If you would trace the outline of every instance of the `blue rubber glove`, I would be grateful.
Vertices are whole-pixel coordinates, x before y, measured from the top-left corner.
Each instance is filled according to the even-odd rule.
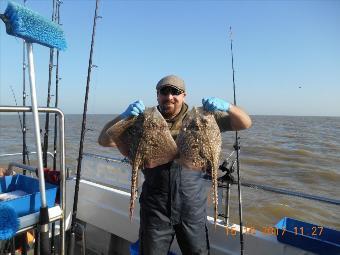
[[[229,111],[230,107],[230,103],[219,98],[213,97],[202,98],[202,103],[204,110],[209,111],[222,111],[226,112]]]
[[[138,116],[139,114],[144,112],[145,108],[144,104],[141,100],[137,100],[129,105],[127,109],[122,113],[119,115],[123,118],[126,118],[132,116]]]

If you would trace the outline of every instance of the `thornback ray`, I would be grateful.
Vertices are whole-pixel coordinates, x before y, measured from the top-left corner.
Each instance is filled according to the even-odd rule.
[[[218,194],[217,190],[218,186],[217,177],[218,166],[222,143],[220,129],[216,121],[213,113],[211,112],[204,111],[202,107],[196,108],[195,106],[187,115],[183,121],[182,127],[176,140],[179,153],[179,163],[189,169],[201,171],[207,171],[211,170],[212,182],[212,195],[214,207],[214,219],[215,225],[217,218]]]
[[[120,152],[129,159],[132,167],[131,182],[130,209],[130,220],[132,220],[135,203],[138,193],[138,178],[139,170],[147,168],[151,168],[162,165],[174,160],[177,155],[177,145],[172,137],[167,123],[156,107],[155,107],[145,109],[144,113],[136,117],[132,117],[119,121],[107,130],[107,134],[110,135],[116,144]]]

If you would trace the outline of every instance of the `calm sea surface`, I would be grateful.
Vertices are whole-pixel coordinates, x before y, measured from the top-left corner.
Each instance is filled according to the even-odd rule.
[[[249,182],[336,199],[340,199],[340,117],[293,117],[271,116],[253,116],[253,128],[240,132],[241,142],[241,177],[243,182]],[[247,226],[254,226],[259,229],[273,225],[281,218],[285,216],[292,217],[320,225],[329,226],[340,230],[340,206],[331,205],[319,202],[242,187],[244,223]],[[0,154],[22,152],[22,137],[19,122],[17,115],[0,115]],[[111,120],[115,116],[107,115],[88,115],[84,152],[105,155],[111,157],[120,157],[119,152],[111,148],[103,148],[97,144],[97,138],[101,129],[107,121]],[[66,164],[72,170],[76,169],[76,160],[78,153],[82,115],[66,115]],[[231,222],[238,223],[238,205],[237,186],[232,186],[231,199]],[[221,159],[229,155],[235,138],[233,132],[223,133],[223,145]],[[28,125],[28,151],[35,151],[32,126],[31,115],[27,115],[29,120]],[[14,157],[7,159],[0,157],[0,166],[14,160],[20,161],[21,157]],[[50,138],[50,151],[52,151],[52,138]],[[52,125],[55,118],[51,118]],[[54,128],[51,124],[51,133]]]

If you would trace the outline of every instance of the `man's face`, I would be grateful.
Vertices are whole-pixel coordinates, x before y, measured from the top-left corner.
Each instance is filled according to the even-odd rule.
[[[164,117],[168,119],[171,118],[175,117],[180,111],[186,95],[185,93],[175,88],[170,86],[166,86],[157,91],[157,100],[159,105],[160,111]]]

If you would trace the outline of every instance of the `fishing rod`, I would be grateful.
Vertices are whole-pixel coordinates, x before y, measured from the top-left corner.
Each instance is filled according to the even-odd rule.
[[[26,130],[27,132],[26,123],[26,114],[24,111],[22,114],[22,131],[23,137],[22,135],[23,142],[22,161],[25,166],[28,163],[29,166],[30,165],[30,161],[26,142]],[[22,65],[23,71],[23,85],[22,96],[23,106],[26,106],[26,66],[26,43],[24,39],[23,42],[23,61]],[[22,247],[22,254],[25,255],[27,254],[27,239],[26,234],[20,236],[22,237],[18,239],[21,239]],[[26,175],[26,169],[23,169],[23,175]],[[24,6],[26,6],[26,0],[24,0]],[[18,114],[20,116],[19,111]],[[26,160],[27,159],[27,163]]]
[[[240,236],[240,254],[243,255],[244,253],[244,242],[243,225],[242,204],[241,188],[240,171],[239,153],[240,149],[238,131],[235,131],[235,140],[234,149],[236,152],[236,162],[237,180],[238,192],[239,202],[239,206]],[[232,67],[232,71],[233,89],[234,103],[235,107],[237,105],[236,98],[236,93],[235,76],[234,63],[233,48],[232,29],[230,25],[230,34],[229,32],[230,38],[230,45],[231,55]]]
[[[27,158],[27,162],[30,166],[30,161],[27,148],[26,141],[26,130],[27,132],[26,123],[26,114],[27,113],[23,112],[22,121],[22,130],[23,138],[22,136],[23,141],[23,145],[22,160],[23,164],[26,164],[26,160]],[[26,52],[25,47],[26,49],[26,43],[24,39],[23,41],[23,61],[22,65],[23,71],[23,87],[22,96],[23,106],[26,106],[26,66]],[[23,174],[25,175],[26,174],[26,170],[23,170]],[[24,0],[24,5],[26,4],[26,0]]]
[[[22,154],[22,161],[25,166],[28,162],[28,165],[30,165],[30,161],[29,154],[26,141],[27,141],[26,136],[27,129],[26,124],[26,112],[22,112],[22,135],[23,133],[22,139],[23,143]],[[26,43],[24,39],[23,42],[23,61],[22,65],[23,71],[23,75],[22,96],[22,101],[24,108],[26,105],[26,96],[27,98],[26,89],[26,67],[27,69],[26,60]],[[26,234],[20,238],[18,239],[21,239],[22,247],[22,254],[25,255],[27,254],[27,238]],[[23,169],[23,175],[26,175],[26,169]],[[26,0],[23,1],[24,6],[26,6]],[[36,231],[36,237],[38,234],[37,229]],[[20,116],[19,112],[18,115]]]
[[[47,156],[48,146],[49,126],[49,113],[46,113],[45,124],[44,140],[43,147],[43,164],[44,168],[47,168]],[[52,77],[53,65],[53,61],[54,49],[50,47],[49,66],[48,90],[47,99],[47,103],[46,107],[48,107],[50,106],[51,96],[51,85]],[[52,23],[55,19],[55,0],[53,0],[52,15]]]
[[[93,24],[90,54],[88,66],[87,80],[85,98],[83,112],[82,126],[80,140],[77,169],[76,177],[76,181],[74,195],[73,207],[71,224],[71,228],[70,235],[71,233],[69,244],[68,254],[74,254],[75,242],[75,229],[77,210],[78,198],[80,178],[81,168],[83,153],[83,147],[85,135],[86,127],[86,118],[88,99],[90,85],[91,73],[93,67],[98,67],[92,64],[92,60],[94,45],[97,18],[98,19],[103,17],[97,15],[97,11],[98,13],[99,0],[96,0],[95,15],[94,13]]]
[[[58,117],[56,113],[54,116],[54,131],[53,152],[53,156],[54,154],[53,161],[53,170],[56,171],[57,157],[57,144],[58,124]],[[55,88],[55,103],[54,107],[57,108],[58,106],[59,84],[59,79],[60,81],[59,74],[59,51],[57,48],[56,53],[56,61]],[[56,10],[54,14],[55,15],[54,19],[57,24],[60,25],[60,6],[63,2],[59,0],[56,0]],[[51,245],[51,254],[55,254],[55,224],[53,221],[51,232],[52,232]]]
[[[26,152],[27,154],[28,165],[30,162],[27,148],[26,141],[26,136],[22,136],[25,137],[23,145],[23,154],[24,156]],[[18,115],[21,131],[23,134],[27,132],[25,131],[26,127],[24,125],[22,120],[21,119],[20,113],[18,111]],[[15,94],[15,93],[12,86],[10,86],[11,91],[15,102],[15,105],[18,106],[17,101]],[[26,164],[26,157],[23,157],[23,164]],[[24,174],[26,174],[26,172],[24,169]],[[25,128],[24,130],[24,126]]]
[[[61,79],[59,76],[59,50],[57,50],[56,53],[56,64],[55,89],[55,108],[59,107],[58,106],[59,94],[59,82]],[[55,114],[54,123],[54,138],[53,155],[54,153],[53,162],[53,170],[56,170],[57,149],[57,131],[58,127],[57,114]],[[55,19],[58,24],[61,25],[60,22],[60,6],[63,2],[59,0],[57,0],[57,6],[56,15]]]

